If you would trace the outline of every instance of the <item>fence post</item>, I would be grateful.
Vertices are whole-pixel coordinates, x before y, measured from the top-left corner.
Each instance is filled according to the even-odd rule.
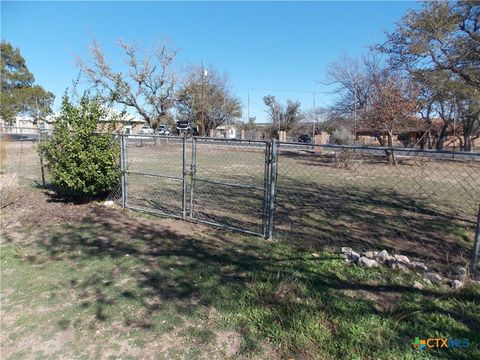
[[[477,222],[476,227],[475,238],[472,255],[472,279],[476,279],[477,275],[477,271],[478,263],[479,259],[478,258],[480,250],[480,204],[477,216]]]
[[[189,215],[190,219],[193,219],[194,207],[194,191],[195,183],[196,161],[196,138],[192,136],[192,156],[190,168],[191,181],[190,188],[190,208]]]
[[[126,188],[125,157],[125,143],[124,134],[120,135],[120,160],[121,182],[121,192],[122,208],[126,208]]]
[[[271,142],[265,142],[265,147],[264,170],[264,187],[263,210],[263,216],[262,221],[263,235],[266,240],[268,237],[268,226],[269,220],[268,216],[269,212],[268,210],[269,206],[270,182],[270,166],[271,146]]]
[[[43,159],[43,155],[41,151],[39,153],[40,158],[41,176],[42,181],[42,185],[45,189],[46,184],[45,177],[44,163]],[[38,143],[40,146],[41,139],[42,141],[41,131],[38,127]]]
[[[187,174],[186,167],[186,134],[184,134],[183,137],[183,143],[182,164],[182,216],[185,221],[186,218],[186,178]]]
[[[275,205],[276,191],[277,167],[277,154],[278,144],[275,138],[271,141],[271,148],[270,171],[269,197],[268,212],[268,240],[273,240],[274,220]]]

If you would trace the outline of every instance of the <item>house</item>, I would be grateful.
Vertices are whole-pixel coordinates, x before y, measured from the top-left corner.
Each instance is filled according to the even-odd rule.
[[[415,123],[405,128],[400,131],[394,132],[392,142],[394,147],[407,147],[430,148],[435,147],[433,143],[437,141],[440,136],[443,141],[443,147],[446,149],[460,148],[460,140],[458,135],[462,134],[463,130],[461,124],[455,125],[451,123],[446,124],[442,119],[436,118],[428,122],[423,119],[417,119]],[[365,145],[380,145],[377,138],[377,135],[381,136],[387,143],[387,135],[386,131],[381,132],[365,128],[359,128],[356,133],[358,143]],[[478,148],[480,145],[480,139],[478,138],[473,141],[473,148]]]
[[[54,126],[54,119],[55,115],[49,115],[44,119],[37,121],[31,116],[23,115],[17,115],[14,122],[12,125],[6,123],[3,119],[0,119],[0,130],[3,132],[15,134],[27,134],[34,133],[36,134],[38,129],[45,130],[52,130]]]
[[[218,126],[215,130],[215,137],[218,138],[235,139],[237,136],[237,129],[232,125],[220,125],[222,126]]]

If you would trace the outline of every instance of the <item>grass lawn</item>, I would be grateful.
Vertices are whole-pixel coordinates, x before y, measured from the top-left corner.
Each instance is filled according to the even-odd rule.
[[[471,284],[455,292],[442,286],[425,284],[422,290],[412,287],[415,281],[422,282],[422,277],[412,272],[398,272],[384,268],[367,269],[347,264],[331,250],[311,250],[289,241],[269,242],[265,240],[174,220],[156,218],[97,204],[78,205],[59,202],[37,189],[19,187],[12,196],[14,203],[2,211],[1,278],[1,349],[3,359],[36,358],[40,359],[67,358],[153,358],[238,358],[399,359],[436,358],[469,359],[480,358],[480,288]],[[469,339],[471,345],[466,349],[430,349],[420,353],[410,347],[415,337],[426,338],[433,337]]]

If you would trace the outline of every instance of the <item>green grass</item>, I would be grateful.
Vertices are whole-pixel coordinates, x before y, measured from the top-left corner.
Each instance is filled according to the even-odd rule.
[[[218,343],[222,333],[234,333],[239,347],[234,356],[238,358],[398,359],[431,358],[471,359],[480,357],[480,289],[469,286],[457,292],[427,284],[422,291],[412,287],[414,281],[422,281],[418,274],[397,272],[386,269],[366,269],[347,264],[331,251],[311,252],[293,245],[209,229],[190,235],[181,235],[165,227],[163,220],[99,208],[82,221],[25,231],[21,241],[9,242],[8,232],[1,249],[2,293],[2,313],[10,316],[2,327],[2,348],[17,349],[6,358],[24,358],[43,342],[53,339],[65,329],[74,328],[74,337],[59,345],[54,345],[51,352],[38,352],[46,358],[65,357],[105,358],[109,355],[125,358],[224,358],[228,352],[227,345]],[[416,336],[423,338],[438,337],[468,338],[472,344],[467,350],[429,350],[420,354],[411,349],[411,343]]]

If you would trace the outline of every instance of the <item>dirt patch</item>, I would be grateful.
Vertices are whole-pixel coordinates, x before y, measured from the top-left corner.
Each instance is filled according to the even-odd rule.
[[[240,352],[241,347],[243,340],[242,335],[237,332],[233,331],[222,331],[217,334],[216,339],[216,343],[219,349],[220,349],[225,353],[226,357],[230,358],[234,356]]]
[[[39,347],[34,346],[47,355],[52,354],[60,350],[69,342],[74,339],[75,335],[75,329],[70,325],[55,335],[53,339],[47,341],[42,343]]]
[[[16,200],[8,204],[3,210],[1,218],[1,230],[4,231],[25,228],[34,228],[40,226],[44,226],[47,224],[62,224],[77,221],[81,221],[84,216],[92,212],[92,204],[79,204],[79,205],[57,201],[52,196],[51,192],[30,188],[26,186],[13,189],[10,196]]]
[[[399,293],[382,291],[376,291],[362,290],[349,290],[345,291],[346,295],[354,299],[359,299],[371,301],[375,307],[379,311],[390,311],[394,309],[397,301],[402,297]]]

